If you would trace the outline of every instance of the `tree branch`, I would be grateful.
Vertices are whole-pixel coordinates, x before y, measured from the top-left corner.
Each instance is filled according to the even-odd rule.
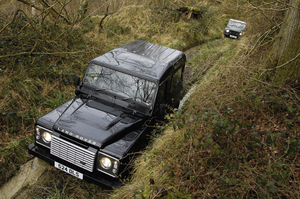
[[[105,15],[104,16],[101,20],[99,24],[99,34],[101,30],[102,28],[103,30],[103,28],[102,24],[105,18],[109,15],[108,12],[109,5],[108,4]]]
[[[71,24],[69,20],[64,16],[60,13],[57,12],[54,8],[54,6],[59,2],[55,2],[54,4],[54,5],[53,5],[49,5],[45,0],[39,0],[39,1],[46,9],[50,9],[51,15],[55,18],[57,18],[57,16],[61,17],[69,26]],[[34,4],[30,1],[26,0],[16,0],[18,1],[35,8],[36,9],[43,12],[44,8],[37,6],[39,5]]]
[[[18,13],[18,12],[22,12],[22,10],[17,10],[14,15],[11,21],[4,26],[0,31],[0,33],[4,31],[15,19]]]
[[[105,15],[104,16],[101,20],[99,24],[99,33],[101,32],[101,28],[102,30],[103,28],[102,24],[105,18],[110,15],[114,14],[116,12],[108,13],[109,6],[108,4]]]
[[[23,10],[17,10],[12,20],[1,29],[0,33],[6,29],[15,19],[17,14],[19,13],[17,12],[22,12],[25,16],[29,22],[29,23],[33,29],[41,39],[42,39],[48,44],[52,46],[40,33],[33,25],[32,21],[30,19]]]
[[[300,56],[300,53],[293,58],[287,62],[281,65],[271,69],[266,69],[266,71],[268,71],[280,68],[292,62]]]
[[[43,8],[38,6],[39,5],[34,4],[30,1],[26,0],[16,0],[32,7],[33,7],[38,10],[41,11],[43,10]]]
[[[260,75],[260,76],[264,74],[265,72],[275,70],[284,66],[292,62],[300,56],[300,53],[293,58],[287,62],[281,65],[274,68],[269,69],[265,69]]]
[[[54,7],[49,5],[45,0],[39,0],[42,5],[47,8],[49,8],[50,6],[52,13],[52,14],[55,19],[57,15],[58,16],[60,17],[69,25],[71,24],[69,20],[64,16],[58,12],[56,11],[58,10],[54,9]],[[57,3],[56,1],[55,4]]]
[[[254,5],[254,4],[249,1],[251,0],[247,0],[249,4],[251,4],[254,8],[258,9],[265,18],[269,21],[276,26],[278,27],[276,28],[280,28],[280,26],[266,16],[264,12],[258,7]]]
[[[32,50],[29,52],[24,52],[13,54],[6,55],[2,56],[0,56],[0,60],[1,58],[14,57],[22,55],[57,55],[72,54],[85,53],[89,53],[92,51],[84,51],[68,52],[54,52],[50,53],[44,52],[32,52],[35,47],[35,45]]]
[[[61,4],[60,3],[61,7],[61,8],[58,15],[57,14],[57,18],[56,18],[54,23],[55,25],[54,24],[53,29],[56,24],[60,16],[62,16],[62,13],[64,9],[65,11],[65,7],[73,0],[69,0],[68,2],[63,5]],[[70,23],[69,25],[71,25]]]

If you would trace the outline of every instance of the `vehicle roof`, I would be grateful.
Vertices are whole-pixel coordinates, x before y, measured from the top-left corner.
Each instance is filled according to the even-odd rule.
[[[183,52],[173,49],[155,44],[140,40],[138,40],[122,45],[92,60],[91,63],[95,63],[101,65],[120,71],[136,76],[148,79],[154,81],[160,81],[165,71],[173,65],[177,61],[181,58],[185,56]]]
[[[230,19],[230,21],[234,21],[242,23],[245,23],[246,25],[246,22],[239,20],[234,19]]]

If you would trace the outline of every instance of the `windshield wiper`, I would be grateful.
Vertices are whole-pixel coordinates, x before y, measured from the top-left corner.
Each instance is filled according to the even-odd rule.
[[[95,89],[95,91],[106,91],[106,89],[102,88],[99,88]]]
[[[95,90],[95,91],[100,92],[105,94],[109,94],[108,93],[106,89],[102,89],[98,88],[96,89]]]
[[[121,99],[124,101],[130,100],[133,100],[133,98],[131,97],[128,97],[126,98]]]

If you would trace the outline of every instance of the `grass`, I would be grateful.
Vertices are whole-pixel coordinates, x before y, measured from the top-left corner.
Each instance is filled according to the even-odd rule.
[[[148,197],[152,198],[166,194],[170,197],[189,197],[193,196],[179,187],[184,186],[180,182],[184,183],[184,178],[176,182],[175,176],[180,177],[179,173],[180,168],[184,168],[193,167],[189,160],[183,158],[193,158],[195,152],[192,150],[207,151],[203,149],[193,149],[195,145],[200,145],[190,138],[192,132],[186,129],[188,126],[196,128],[196,120],[199,118],[190,112],[198,112],[201,107],[208,107],[200,103],[204,102],[202,97],[203,93],[213,96],[212,92],[217,86],[211,84],[219,84],[213,80],[218,79],[217,75],[228,69],[224,68],[223,59],[234,56],[236,52],[228,49],[236,49],[236,40],[214,40],[205,44],[198,48],[193,58],[189,59],[187,63],[194,66],[192,70],[198,81],[196,85],[201,83],[201,86],[197,86],[195,92],[186,103],[183,109],[185,109],[185,114],[179,113],[175,114],[171,123],[166,125],[166,129],[161,137],[157,138],[153,144],[146,153],[141,156],[136,162],[136,170],[133,176],[134,181],[116,191],[112,198]],[[224,53],[216,59],[216,52]],[[198,72],[206,69],[205,74]],[[150,184],[150,179],[154,181],[154,184]],[[196,165],[201,160],[195,160]],[[183,178],[186,177],[186,174],[182,174]],[[201,136],[199,131],[199,135],[195,135],[196,137]],[[199,168],[198,165],[193,168]],[[200,74],[203,78],[199,78]],[[190,108],[186,106],[192,106]]]
[[[102,189],[102,188],[94,184],[91,184],[73,177],[61,171],[55,169],[51,169],[44,172],[35,185],[31,186],[27,188],[25,193],[19,194],[24,197],[29,198],[97,198],[101,199],[104,198],[108,198],[109,190]],[[53,176],[60,176],[54,179],[53,180]]]
[[[203,74],[214,65],[216,64],[221,65],[225,65],[229,64],[228,62],[232,59],[236,52],[230,49],[236,48],[236,47],[238,43],[234,40],[230,41],[226,40],[219,39],[221,40],[215,40],[204,44],[198,47],[196,50],[199,54],[194,55],[194,57],[188,60],[187,63],[193,66],[192,71],[192,77],[190,77],[190,81],[194,82],[195,81],[199,81],[199,77]]]
[[[264,79],[260,76],[264,63],[263,57],[267,57],[269,44],[269,38],[265,37],[262,42],[259,35],[253,33],[250,28],[251,37],[244,37],[241,41],[231,40],[222,40],[209,42],[201,46],[198,53],[187,62],[194,66],[193,71],[199,85],[184,107],[183,111],[177,114],[173,121],[166,125],[167,130],[153,144],[136,162],[134,175],[131,183],[114,192],[111,198],[154,198],[158,197],[169,198],[261,198],[297,198],[299,193],[299,173],[297,169],[299,149],[299,118],[296,112],[299,108],[299,95],[297,84],[283,85],[278,82]],[[212,65],[203,77],[201,71],[206,65]],[[216,57],[217,52],[221,54]]]
[[[68,100],[74,96],[72,82],[74,74],[83,75],[87,63],[93,58],[117,46],[136,39],[142,39],[152,42],[180,49],[186,48],[191,44],[200,42],[202,36],[206,35],[198,30],[205,20],[185,20],[181,18],[177,11],[170,8],[166,9],[157,2],[153,1],[148,4],[132,2],[125,2],[135,4],[130,6],[123,6],[121,10],[117,5],[110,4],[109,12],[115,12],[104,21],[103,29],[99,34],[99,29],[95,28],[101,17],[88,17],[74,26],[64,26],[62,21],[51,21],[43,20],[41,16],[31,17],[30,10],[25,5],[17,3],[13,5],[9,1],[1,2],[6,11],[1,13],[1,43],[0,59],[1,63],[0,72],[1,77],[0,102],[1,126],[0,143],[3,148],[1,154],[1,185],[10,179],[18,169],[20,165],[28,160],[27,147],[32,140],[33,127],[36,119]],[[8,143],[19,142],[23,144],[7,148]],[[91,16],[97,14],[90,9]],[[13,21],[11,16],[15,14],[17,14]],[[69,8],[77,6],[71,3]],[[130,13],[135,13],[132,17],[128,17]],[[105,11],[105,6],[99,10]],[[191,37],[184,37],[191,33]],[[16,12],[17,8],[23,11]],[[170,36],[175,31],[176,35]],[[71,18],[75,16],[71,14]]]
[[[133,176],[133,181],[115,192],[112,198],[130,198],[134,197],[145,198],[163,197],[168,198],[211,198],[215,197],[232,198],[238,197],[243,198],[261,197],[265,198],[280,197],[297,198],[299,191],[299,183],[298,179],[299,173],[297,169],[299,149],[299,118],[297,114],[299,107],[298,95],[293,88],[285,89],[274,82],[267,82],[253,78],[258,66],[252,59],[250,64],[245,67],[239,66],[242,52],[246,52],[248,48],[235,48],[238,41],[225,40],[210,42],[202,47],[190,62],[202,67],[206,63],[212,62],[213,66],[207,71],[205,79],[200,79],[201,83],[185,105],[182,112],[177,114],[170,123],[166,125],[167,130],[154,142],[152,147],[136,161],[136,170]],[[221,57],[217,60],[213,59],[215,55],[209,47],[222,43],[220,49],[232,49],[228,54],[224,53],[224,58],[231,58],[224,62]],[[198,61],[199,57],[203,61]]]
[[[135,163],[135,171],[130,182],[110,195],[99,187],[73,178],[59,171],[52,171],[45,175],[44,181],[38,182],[38,186],[29,191],[30,198],[36,195],[43,197],[78,198],[106,197],[119,198],[146,197],[185,198],[232,198],[236,197],[247,198],[257,197],[266,198],[297,198],[299,191],[299,172],[297,167],[299,150],[299,87],[297,83],[280,84],[272,79],[272,73],[265,73],[265,59],[268,55],[276,30],[268,19],[272,16],[278,21],[282,19],[283,11],[275,12],[268,7],[278,5],[270,0],[260,6],[260,11],[245,1],[159,1],[129,1],[118,3],[112,1],[108,10],[110,14],[103,22],[103,28],[99,31],[99,24],[108,6],[101,4],[91,5],[90,16],[72,27],[60,25],[60,21],[55,22],[39,23],[40,18],[30,18],[24,6],[22,7],[27,15],[19,13],[15,21],[8,28],[1,32],[0,71],[0,96],[1,148],[0,152],[2,184],[11,178],[18,169],[20,165],[28,160],[27,147],[32,140],[34,122],[37,118],[71,98],[74,90],[72,80],[75,73],[82,76],[89,60],[117,46],[136,39],[141,39],[181,50],[185,50],[199,44],[203,44],[187,62],[191,67],[191,82],[199,85],[181,111],[170,116],[170,123],[166,124],[162,136],[153,138],[154,142]],[[220,39],[224,23],[230,18],[237,18],[248,22],[246,36],[240,40]],[[188,20],[184,18],[174,9],[185,5],[200,7],[204,12],[202,18]],[[6,1],[5,8],[0,21],[2,27],[8,22],[14,10]],[[30,51],[34,54],[14,56],[6,56]],[[77,10],[76,2],[66,9]],[[49,180],[51,175],[64,176],[54,180]],[[28,19],[37,20],[29,25]]]
[[[20,166],[32,158],[27,152],[27,146],[33,141],[33,137],[31,136],[27,136],[27,137],[19,139],[15,139],[2,145],[0,149],[0,162],[1,166],[0,173],[1,173],[0,186],[1,186],[6,182],[19,170]]]
[[[65,193],[64,194],[66,188],[68,184],[68,180],[60,191],[55,183],[54,184],[54,189],[51,187],[40,187],[43,189],[47,192],[48,192],[50,199],[51,198],[64,199],[68,199],[73,197],[73,194],[69,196],[66,196]],[[39,198],[41,197],[36,197]]]

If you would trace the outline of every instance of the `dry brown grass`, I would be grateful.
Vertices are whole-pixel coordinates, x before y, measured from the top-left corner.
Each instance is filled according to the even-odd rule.
[[[221,197],[232,198],[251,198],[255,197],[276,198],[297,198],[300,190],[298,178],[300,174],[297,169],[299,150],[299,118],[297,113],[300,109],[299,92],[299,84],[283,85],[273,81],[271,76],[265,78],[265,63],[275,31],[273,24],[269,19],[273,16],[280,22],[281,11],[275,14],[273,9],[267,9],[265,5],[274,5],[272,1],[266,2],[258,10],[252,5],[248,4],[244,7],[233,6],[234,1],[226,1],[227,5],[225,15],[219,18],[239,16],[240,11],[247,11],[248,16],[243,18],[249,25],[245,37],[238,41],[227,40],[219,43],[219,48],[213,45],[215,41],[202,46],[198,53],[188,63],[194,65],[193,69],[197,77],[197,67],[201,70],[206,65],[213,65],[203,78],[199,78],[199,85],[196,90],[185,105],[183,114],[170,123],[168,129],[163,135],[154,142],[153,147],[138,159],[136,171],[133,182],[117,191],[111,196],[122,198],[142,197],[151,198],[163,197],[170,198],[182,197],[193,198],[217,198]],[[219,58],[215,60],[213,50],[224,53]],[[237,11],[233,15],[231,11]],[[227,53],[230,48],[231,53]]]
[[[171,122],[162,136],[153,143],[153,147],[139,158],[136,164],[137,168],[134,174],[134,181],[118,190],[112,197],[126,198],[139,197],[155,198],[164,196],[168,198],[180,197],[203,198],[226,197],[230,198],[277,197],[298,198],[299,184],[296,177],[300,175],[297,169],[299,148],[288,149],[286,143],[290,143],[294,148],[299,141],[299,122],[295,111],[299,109],[299,102],[298,95],[294,89],[277,86],[273,83],[260,80],[255,77],[261,66],[259,57],[263,56],[261,51],[255,53],[245,59],[244,54],[247,50],[252,40],[241,41],[236,47],[236,42],[228,41],[222,41],[223,47],[235,49],[230,59],[225,61],[220,58],[206,74],[206,78],[202,79],[201,84],[189,99],[184,108],[184,112]],[[204,57],[208,49],[204,45],[195,56]],[[206,56],[208,63],[214,55]],[[280,178],[279,173],[284,173]],[[227,58],[231,56],[223,55]]]
[[[92,2],[98,5],[90,4],[91,8],[88,14],[95,17],[88,17],[79,22],[72,27],[63,25],[61,20],[54,20],[54,22],[47,18],[43,20],[41,15],[31,18],[31,8],[13,1],[1,1],[1,9],[6,9],[1,14],[1,46],[1,64],[0,68],[1,82],[0,96],[1,132],[1,146],[5,146],[12,142],[23,140],[19,148],[4,148],[1,152],[1,172],[4,176],[5,170],[11,170],[10,174],[2,179],[8,180],[18,168],[19,164],[27,159],[26,145],[31,141],[34,123],[37,118],[68,100],[73,96],[74,87],[70,85],[70,75],[76,73],[82,76],[88,60],[117,46],[136,39],[142,39],[167,46],[182,49],[193,43],[197,43],[203,34],[195,34],[195,29],[200,27],[197,20],[183,20],[173,8],[182,5],[179,1],[171,7],[163,7],[160,1],[125,1],[121,4],[111,1],[108,11],[114,13],[106,18],[103,24],[103,28],[99,33],[99,23],[102,15],[106,12],[107,4],[101,4],[101,0]],[[75,12],[70,14],[70,19],[74,19],[79,5],[73,0],[67,9]],[[18,9],[22,10],[12,22],[12,17]],[[71,53],[78,50],[83,53]],[[184,37],[190,34],[194,36]],[[14,159],[18,156],[18,162]],[[8,162],[15,162],[15,165]],[[169,2],[164,1],[165,5]]]
[[[242,198],[257,197],[264,194],[268,197],[285,197],[296,198],[299,188],[297,164],[298,149],[295,145],[299,139],[297,111],[299,111],[298,88],[293,85],[286,87],[272,82],[265,71],[265,59],[277,29],[274,23],[279,24],[284,10],[274,11],[275,1],[246,1],[236,1],[232,0],[220,1],[161,1],[155,0],[135,1],[110,1],[109,12],[113,13],[106,18],[103,24],[103,29],[99,30],[99,24],[108,7],[101,1],[92,1],[89,12],[92,18],[86,18],[75,26],[73,30],[87,28],[84,34],[89,38],[88,47],[90,51],[87,55],[76,55],[49,59],[50,64],[69,63],[65,58],[78,60],[71,68],[78,71],[89,59],[124,43],[137,39],[141,39],[182,50],[196,44],[220,38],[224,23],[230,18],[237,18],[248,22],[248,28],[245,37],[237,41],[228,39],[209,42],[201,47],[192,59],[187,61],[194,66],[192,72],[194,80],[201,84],[185,106],[182,114],[173,119],[161,137],[156,139],[152,147],[138,159],[133,180],[113,194],[114,198],[148,197],[153,198],[168,194],[169,198],[182,197],[207,198],[227,196],[234,197],[238,195]],[[16,73],[7,69],[8,73],[1,73],[0,111],[11,112],[14,104],[22,110],[13,112],[20,123],[13,123],[7,120],[1,128],[3,139],[1,144],[6,145],[8,141],[32,132],[33,122],[25,124],[26,112],[30,111],[35,118],[65,101],[72,96],[73,87],[45,78],[31,78],[23,79],[19,69]],[[187,20],[175,15],[174,8],[185,5],[202,6],[208,10],[203,20]],[[80,196],[92,195],[83,191],[90,186],[74,181],[71,188],[65,191],[70,194],[75,187],[80,187]],[[5,13],[12,15],[17,8],[8,1],[2,1],[6,6]],[[13,149],[1,151],[1,161],[11,154],[17,156]],[[73,1],[68,10],[78,10],[77,2]],[[282,182],[276,172],[285,173],[283,177]],[[234,129],[222,129],[225,123]],[[7,21],[9,17],[1,17],[1,23]],[[65,180],[56,180],[63,187]],[[59,67],[58,71],[61,75],[65,69]],[[3,172],[5,174],[6,164],[2,164]],[[201,74],[202,69],[206,69],[206,75]],[[90,192],[96,192],[97,188],[93,187]],[[27,13],[29,8],[22,7]],[[284,4],[279,4],[280,8],[284,8]],[[39,49],[45,49],[43,44]],[[17,167],[13,165],[15,173]],[[53,44],[59,44],[56,40]],[[44,186],[52,186],[48,183]]]

